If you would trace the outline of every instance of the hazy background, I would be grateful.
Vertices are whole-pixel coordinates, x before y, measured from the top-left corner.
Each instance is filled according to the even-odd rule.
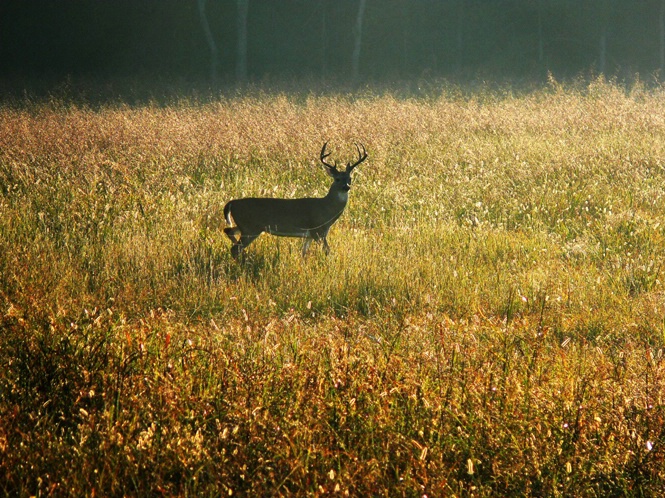
[[[210,47],[204,33],[198,0],[1,0],[0,5],[0,76],[6,81],[58,80],[64,77],[181,79],[203,81],[226,83],[242,79],[259,82],[288,78],[320,78],[341,83],[351,80],[360,0],[207,0],[205,12],[216,49],[216,66],[212,66]],[[367,0],[362,18],[357,80],[379,82],[428,77],[543,80],[549,71],[556,77],[568,77],[591,71],[621,78],[640,73],[643,79],[659,78],[665,64],[664,0]],[[243,53],[239,48],[239,4],[248,4],[246,23],[247,36],[246,69],[237,68]]]

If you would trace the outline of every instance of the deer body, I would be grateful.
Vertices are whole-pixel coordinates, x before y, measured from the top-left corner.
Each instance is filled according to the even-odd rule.
[[[327,195],[321,198],[282,199],[278,198],[243,198],[229,201],[224,208],[224,214],[227,224],[231,225],[235,222],[235,227],[227,227],[223,230],[233,243],[231,250],[234,259],[263,232],[278,236],[305,238],[302,254],[305,255],[312,241],[322,242],[324,251],[328,254],[330,249],[326,238],[330,228],[342,214],[348,201],[348,195],[351,185],[351,170],[367,158],[367,154],[358,147],[359,159],[354,165],[348,164],[344,171],[337,170],[336,165],[329,165],[324,160],[329,154],[325,153],[327,142],[321,150],[321,160],[329,174],[334,180]]]

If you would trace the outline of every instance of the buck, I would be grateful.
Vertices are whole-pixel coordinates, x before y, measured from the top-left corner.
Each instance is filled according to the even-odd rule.
[[[229,201],[224,208],[224,215],[228,225],[236,224],[223,229],[232,242],[231,253],[235,260],[262,232],[277,236],[305,238],[302,253],[304,258],[312,241],[322,243],[326,256],[330,251],[326,238],[330,228],[342,214],[348,202],[348,193],[351,187],[351,174],[354,168],[367,159],[367,153],[364,146],[356,144],[359,159],[352,164],[348,162],[344,170],[338,170],[336,161],[331,164],[325,161],[331,153],[326,153],[327,142],[323,145],[320,155],[320,160],[329,176],[334,180],[326,196],[321,198],[302,198],[294,199],[272,198],[242,198]]]

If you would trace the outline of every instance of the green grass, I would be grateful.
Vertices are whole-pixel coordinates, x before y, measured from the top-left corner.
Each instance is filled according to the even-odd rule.
[[[441,495],[656,496],[665,488],[665,296],[663,284],[665,245],[665,97],[663,89],[623,88],[599,79],[584,85],[558,85],[517,95],[510,91],[465,94],[451,89],[433,97],[256,94],[202,102],[185,99],[167,105],[88,107],[65,100],[0,106],[0,450],[0,490],[7,495],[199,495]],[[223,230],[222,206],[231,198],[253,195],[293,197],[325,194],[330,182],[317,163],[320,147],[327,139],[338,162],[355,157],[354,140],[366,145],[370,158],[358,168],[347,210],[330,232],[331,256],[313,246],[306,260],[300,257],[301,241],[264,236],[249,248],[245,264],[234,263]]]

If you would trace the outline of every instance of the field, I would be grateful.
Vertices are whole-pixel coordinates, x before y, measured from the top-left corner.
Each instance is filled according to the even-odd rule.
[[[12,495],[223,495],[454,496],[524,495],[547,496],[658,496],[665,485],[665,89],[621,86],[598,79],[522,92],[486,89],[469,92],[446,86],[434,95],[410,98],[370,91],[357,95],[257,91],[212,99],[181,98],[169,103],[85,105],[61,98],[0,105],[0,493]],[[252,195],[288,197],[324,195],[330,184],[317,159],[325,140],[339,163],[355,158],[354,141],[365,144],[370,158],[357,168],[348,208],[327,237],[333,251],[327,258],[317,243],[303,260],[300,240],[264,236],[251,246],[242,265],[231,258],[221,210],[228,199]]]

